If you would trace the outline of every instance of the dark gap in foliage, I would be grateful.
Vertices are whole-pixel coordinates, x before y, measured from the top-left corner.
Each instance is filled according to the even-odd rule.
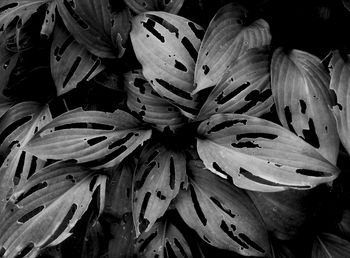
[[[315,129],[314,123],[312,118],[309,118],[308,125],[309,125],[309,129],[304,129],[302,130],[304,137],[302,137],[304,140],[313,146],[317,149],[320,148],[320,145],[318,137],[316,131],[316,127]]]
[[[231,92],[224,96],[224,91],[220,92],[222,93],[214,100],[218,103],[217,104],[221,105],[225,103],[230,100],[243,91],[250,86],[250,82],[246,82],[235,89]]]
[[[25,192],[18,196],[18,197],[15,202],[15,204],[19,203],[20,202],[27,197],[34,193],[47,187],[48,185],[48,183],[46,182],[43,182],[39,183],[35,185]]]
[[[188,100],[192,100],[193,99],[190,93],[176,87],[172,85],[165,81],[166,80],[155,78],[156,82],[158,83],[167,90],[172,93],[180,97]]]
[[[23,258],[32,251],[34,247],[34,243],[29,243],[13,258]]]
[[[106,140],[108,138],[105,136],[101,136],[93,138],[92,138],[88,140],[87,139],[87,143],[91,146],[95,145]]]
[[[236,216],[237,215],[233,214],[231,210],[224,207],[219,200],[218,200],[212,196],[211,195],[210,199],[215,205],[225,213],[231,217],[231,218],[235,218]]]
[[[207,222],[207,220],[202,210],[199,202],[195,191],[193,186],[190,183],[189,187],[190,193],[194,207],[194,208],[196,212],[198,217],[203,225],[204,226],[206,226]]]
[[[256,250],[262,253],[265,253],[265,250],[258,245],[258,244],[253,241],[246,235],[242,233],[239,233],[238,236],[250,246]]]
[[[195,62],[196,62],[198,55],[198,53],[194,46],[193,46],[191,42],[187,37],[183,37],[181,41],[181,42],[188,52],[194,61]]]
[[[21,175],[23,172],[26,155],[26,152],[24,151],[22,151],[19,161],[18,161],[14,177],[13,178],[13,182],[16,187],[19,183],[21,179]]]
[[[215,132],[221,131],[222,130],[226,128],[229,128],[235,125],[240,123],[246,125],[247,121],[248,120],[242,119],[234,119],[236,120],[231,120],[225,121],[212,127],[209,131],[208,129],[208,134]]]
[[[158,233],[158,231],[156,231],[154,232],[147,237],[149,238],[146,238],[140,246],[139,251],[141,255],[144,251],[145,251],[147,247],[152,241],[153,240],[155,239]]]
[[[145,22],[141,22],[145,29],[146,29],[156,37],[160,42],[164,43],[165,41],[164,37],[155,29],[155,21],[151,20],[152,19],[147,19],[147,21]]]
[[[96,184],[97,180],[99,177],[99,175],[95,175],[97,176],[94,176],[91,180],[89,184],[89,191],[92,192]]]
[[[40,213],[45,207],[43,204],[42,206],[40,206],[31,211],[20,218],[18,220],[19,223],[24,223],[31,219]]]
[[[177,257],[170,243],[168,242],[170,241],[166,241],[166,246],[165,244],[166,248],[166,252],[169,258],[177,258]]]
[[[0,145],[3,144],[3,143],[8,136],[13,132],[20,127],[24,125],[34,117],[32,116],[26,116],[22,118],[17,120],[4,129],[0,135]]]
[[[28,180],[36,171],[38,158],[36,156],[32,156],[32,157],[29,170],[27,177]]]
[[[163,18],[156,15],[150,14],[146,14],[145,16],[151,19],[155,22],[156,22],[166,29],[171,33],[174,33],[177,39],[178,37],[179,39],[179,30],[175,26],[171,24],[167,21],[163,19]]]
[[[62,87],[65,88],[72,77],[76,71],[82,59],[79,55],[75,60],[68,73],[66,76],[64,81]]]

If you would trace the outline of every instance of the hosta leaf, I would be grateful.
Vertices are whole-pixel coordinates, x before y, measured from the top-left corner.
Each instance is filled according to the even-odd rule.
[[[111,35],[111,31],[113,24],[113,15],[111,11],[109,0],[87,0],[83,1],[71,0],[58,0],[58,10],[67,28],[78,42],[83,45],[92,53],[97,56],[104,58],[109,58],[120,57],[124,51],[119,53],[115,48],[114,50],[113,41]]]
[[[197,120],[203,120],[208,118],[215,113],[232,113],[245,114],[255,116],[259,116],[270,111],[273,104],[272,94],[270,88],[269,57],[269,53],[266,49],[262,50],[256,49],[251,49],[234,61],[230,66],[218,83],[211,92],[201,109],[197,118]]]
[[[0,249],[4,257],[14,257],[20,254],[29,253],[28,257],[34,257],[40,248],[58,244],[71,235],[71,230],[87,209],[90,202],[96,197],[99,204],[100,212],[104,204],[105,176],[92,174],[88,169],[67,163],[57,163],[42,169],[33,175],[26,184],[12,195],[0,219]]]
[[[140,70],[136,70],[125,74],[125,85],[127,92],[128,97],[127,100],[127,105],[131,111],[135,113],[144,121],[151,124],[162,132],[167,127],[173,131],[175,131],[183,125],[185,124],[186,120],[177,107],[176,107],[158,95],[143,76]]]
[[[0,96],[0,118],[9,110],[14,103],[12,101],[8,100],[7,99]]]
[[[142,257],[161,257],[159,258],[168,257],[193,257],[193,255],[189,246],[189,245],[181,231],[172,223],[168,219],[163,219],[163,220],[156,222],[153,226],[148,232],[144,232],[136,241],[136,249],[138,254]]]
[[[274,191],[281,191],[289,188],[302,189],[309,189],[321,183],[330,182],[336,178],[339,172],[337,168],[328,161],[313,147],[286,129],[276,124],[266,120],[245,115],[231,114],[218,114],[202,122],[198,129],[199,136],[197,139],[197,145],[198,153],[207,168],[213,172],[221,173],[225,173],[232,177],[235,185],[242,188],[255,191],[269,192]]]
[[[246,8],[236,3],[231,3],[224,6],[219,10],[211,21],[207,29],[199,50],[198,59],[195,69],[194,80],[196,87],[194,93],[217,84],[227,67],[242,54],[249,49],[269,45],[271,40],[269,26],[265,20],[261,19],[251,22]]]
[[[349,116],[350,112],[350,102],[348,98],[350,90],[349,91],[350,73],[350,64],[346,56],[342,57],[338,51],[334,51],[330,64],[332,68],[330,88],[332,94],[335,99],[335,104],[332,108],[334,114],[336,119],[337,124],[337,128],[340,139],[343,145],[346,149],[349,154],[350,152],[350,143],[349,139],[350,129],[350,120]]]
[[[312,258],[335,258],[348,257],[350,252],[350,242],[335,235],[328,233],[321,233],[317,235],[312,248]]]
[[[176,204],[176,207],[184,221],[192,228],[208,243],[219,248],[234,251],[243,255],[258,256],[268,256],[269,252],[269,246],[267,232],[264,227],[260,216],[248,196],[241,190],[233,186],[224,180],[206,170],[200,161],[191,161],[188,168],[190,172],[188,191],[180,191]]]
[[[164,11],[170,13],[177,14],[181,8],[184,2],[184,0],[124,0],[124,1],[128,6],[131,10],[138,14],[149,11]]]
[[[56,26],[54,33],[53,41],[51,47],[50,64],[52,77],[54,79],[58,95],[61,95],[77,87],[77,85],[80,81],[89,80],[95,76],[105,68],[103,64],[101,64],[101,59],[88,52],[84,46],[75,41],[73,37],[66,31],[62,27]]]
[[[53,1],[51,0],[2,0],[0,4],[0,37],[6,29],[9,24],[17,17],[19,17],[18,23],[25,24],[28,20],[37,10],[40,6],[44,4]]]
[[[118,110],[112,113],[96,111],[85,111],[79,108],[65,113],[55,119],[39,131],[29,142],[25,147],[26,150],[40,158],[47,159],[59,159],[68,160],[73,159],[77,162],[94,168],[111,167],[119,163],[145,141],[151,137],[151,130],[145,128],[132,116],[124,111]]]
[[[43,24],[41,29],[40,34],[45,36],[48,38],[50,37],[54,29],[56,21],[56,15],[57,3],[58,2],[54,1],[50,3],[49,3],[47,7]]]
[[[136,56],[143,67],[143,74],[157,93],[177,105],[186,116],[192,118],[198,113],[196,98],[189,93],[193,90],[193,74],[199,46],[202,36],[204,32],[200,26],[182,17],[163,12],[147,12],[134,17],[132,29],[130,36]]]
[[[133,192],[133,210],[134,222],[137,236],[144,231],[148,231],[152,227],[156,220],[164,214],[168,207],[172,199],[174,199],[178,193],[181,185],[185,185],[187,180],[185,164],[186,166],[185,156],[182,152],[172,149],[166,147],[160,143],[155,144],[151,142],[142,152],[134,175]]]
[[[283,126],[299,136],[313,146],[326,158],[335,165],[337,160],[339,143],[335,120],[329,106],[332,104],[329,89],[329,76],[318,58],[306,52],[295,50],[285,53],[281,47],[274,52],[271,65],[271,86],[276,107],[279,118]]]
[[[37,131],[52,119],[51,114],[47,106],[42,106],[41,104],[34,102],[22,102],[11,107],[0,119],[0,154],[5,155],[10,148],[16,145],[22,146],[28,142],[34,134]]]

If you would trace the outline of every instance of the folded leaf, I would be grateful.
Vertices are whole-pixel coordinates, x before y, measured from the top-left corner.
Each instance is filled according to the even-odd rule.
[[[120,57],[123,53],[123,51],[119,53],[113,46],[114,46],[112,41],[111,32],[113,16],[110,5],[109,0],[87,0],[83,1],[71,0],[57,0],[58,10],[67,28],[78,42],[86,47],[90,52],[99,57],[106,58],[111,58]]]
[[[237,60],[233,62],[219,81],[218,83],[210,93],[206,101],[203,105],[196,120],[203,120],[208,118],[215,113],[230,113],[245,114],[253,116],[259,116],[270,111],[273,104],[272,92],[270,86],[269,59],[270,57],[267,49],[249,49],[246,53],[241,55]]]
[[[187,191],[180,191],[176,204],[176,207],[184,221],[192,228],[208,243],[216,247],[233,251],[246,256],[259,256],[268,257],[269,253],[269,245],[267,232],[257,211],[249,197],[241,190],[233,186],[224,180],[206,170],[200,161],[191,161],[188,166],[189,172],[189,186]]]
[[[183,234],[176,226],[166,219],[156,222],[153,226],[149,231],[144,233],[137,239],[136,244],[136,249],[139,256],[141,257],[193,257],[190,247]]]
[[[294,49],[286,54],[281,47],[274,52],[271,65],[271,86],[279,118],[283,126],[299,136],[313,146],[326,158],[333,164],[336,164],[339,146],[339,140],[335,121],[332,113],[329,107],[332,103],[329,88],[329,76],[318,58],[308,53]]]
[[[335,235],[328,233],[322,233],[317,235],[312,248],[312,258],[327,258],[348,257],[348,256],[350,252],[350,242]]]
[[[57,95],[61,95],[77,87],[77,84],[82,81],[89,80],[106,68],[101,63],[101,59],[87,51],[85,47],[74,40],[73,36],[72,36],[60,26],[56,26],[55,28],[53,40],[51,47],[50,62],[51,73],[56,85]]]
[[[326,160],[316,149],[283,127],[266,120],[245,115],[231,114],[218,114],[202,122],[198,129],[197,147],[198,153],[207,168],[215,173],[227,174],[232,177],[235,185],[245,189],[264,192],[281,191],[290,188],[301,189],[309,189],[324,182],[330,182],[336,178],[339,173],[339,169]]]
[[[29,142],[25,147],[27,151],[43,159],[75,160],[77,162],[93,168],[110,167],[120,163],[126,157],[151,136],[151,129],[145,129],[139,121],[129,114],[120,110],[111,113],[96,111],[84,111],[80,108],[65,113],[55,119],[39,131]]]
[[[170,13],[177,14],[181,8],[184,2],[184,0],[124,0],[124,1],[130,9],[134,12],[138,14],[149,11],[164,11]]]
[[[179,109],[161,97],[155,92],[147,81],[143,76],[140,70],[135,70],[137,71],[130,72],[124,75],[125,79],[125,87],[127,91],[128,98],[127,99],[127,105],[132,112],[136,114],[144,121],[151,124],[158,129],[163,132],[165,128],[175,131],[186,123],[186,119],[181,113]]]
[[[271,40],[269,26],[265,20],[259,19],[251,23],[249,20],[249,14],[246,8],[236,3],[231,3],[224,6],[219,10],[211,21],[207,29],[199,50],[198,59],[195,69],[194,80],[196,87],[193,93],[195,93],[206,88],[216,85],[225,71],[232,62],[249,49],[269,45]]]
[[[150,144],[145,148],[141,154],[138,165],[136,169],[133,182],[133,211],[134,221],[137,237],[144,231],[150,230],[157,219],[165,213],[170,203],[177,195],[181,186],[187,183],[186,169],[185,167],[186,163],[185,156],[182,152],[162,146],[162,143],[155,144],[151,141]]]
[[[143,67],[142,73],[156,92],[173,103],[180,108],[184,115],[193,118],[198,112],[198,104],[194,96],[190,94],[193,89],[193,74],[199,46],[202,37],[204,33],[200,26],[182,17],[163,12],[146,12],[135,17],[133,21],[132,30],[130,35],[136,56]]]
[[[349,87],[350,77],[350,64],[346,56],[342,57],[338,51],[335,51],[331,60],[331,77],[330,88],[332,96],[334,99],[332,110],[336,120],[339,137],[343,145],[346,149],[349,154],[350,152],[350,143],[349,139],[350,129],[350,121],[349,117],[350,109],[350,101],[348,100],[348,96],[350,91]]]
[[[17,255],[27,254],[27,257],[35,257],[40,248],[56,245],[71,235],[71,230],[87,209],[92,200],[98,201],[100,213],[104,204],[104,194],[106,177],[101,175],[95,175],[85,168],[66,163],[57,163],[44,168],[31,177],[27,183],[19,190],[14,192],[0,218],[0,248],[1,252],[4,257],[14,257]]]

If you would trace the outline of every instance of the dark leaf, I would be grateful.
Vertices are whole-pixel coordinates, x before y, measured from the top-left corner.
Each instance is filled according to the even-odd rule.
[[[348,256],[350,252],[350,242],[347,241],[335,235],[328,233],[321,233],[316,236],[312,249],[312,258],[335,258],[348,257]]]

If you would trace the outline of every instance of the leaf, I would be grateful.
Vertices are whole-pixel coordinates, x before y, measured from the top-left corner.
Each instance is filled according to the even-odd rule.
[[[110,58],[121,57],[124,51],[118,53],[117,49],[114,48],[113,41],[111,35],[113,15],[111,11],[109,0],[88,0],[84,1],[70,0],[58,0],[58,11],[63,20],[66,27],[78,42],[83,45],[93,54],[102,58]]]
[[[36,12],[38,8],[44,4],[53,1],[51,0],[2,0],[0,4],[0,38],[3,32],[7,29],[8,25],[17,17],[19,17],[18,21],[22,25],[26,23],[31,16]]]
[[[272,94],[270,86],[269,59],[269,52],[265,49],[250,49],[231,64],[218,83],[210,93],[207,99],[203,105],[196,120],[203,120],[208,118],[215,113],[230,113],[245,114],[253,116],[259,116],[270,111],[273,104]]]
[[[342,0],[343,5],[349,12],[350,10],[350,1],[348,0]]]
[[[135,17],[132,24],[132,30],[130,35],[136,56],[143,68],[143,74],[155,91],[161,96],[165,98],[178,107],[179,107],[183,114],[192,119],[198,112],[198,103],[195,96],[190,95],[193,89],[193,74],[199,46],[203,33],[203,29],[198,25],[182,17],[163,12],[146,12]]]
[[[338,50],[333,53],[330,65],[332,69],[331,74],[330,91],[334,100],[334,106],[332,106],[332,110],[336,120],[337,128],[340,140],[343,145],[349,154],[350,152],[350,142],[348,137],[350,132],[350,120],[348,116],[350,110],[350,106],[349,101],[347,97],[349,93],[349,89],[348,85],[350,80],[349,71],[350,73],[350,65],[348,59],[347,61],[348,56],[344,56],[342,57]]]
[[[282,125],[306,141],[313,146],[327,159],[333,164],[336,164],[338,153],[339,143],[335,120],[329,107],[332,103],[329,88],[329,76],[318,58],[306,52],[295,50],[285,53],[281,47],[274,52],[271,65],[271,86],[273,95],[276,105],[277,112]]]
[[[135,70],[124,75],[125,79],[125,86],[128,96],[127,100],[127,104],[128,108],[145,122],[150,124],[154,127],[161,131],[163,131],[167,128],[174,132],[178,129],[182,127],[186,122],[186,118],[182,115],[179,109],[171,104],[166,100],[161,97],[155,92],[147,81],[143,76],[140,70]]]
[[[245,115],[231,114],[218,114],[202,122],[198,129],[197,148],[199,156],[203,161],[205,166],[214,173],[225,174],[233,178],[233,183],[238,187],[254,191],[268,192],[285,190],[289,188],[293,188],[301,190],[309,189],[324,182],[330,182],[336,178],[339,173],[339,169],[326,160],[316,149],[286,129],[278,125],[266,120]]]
[[[12,101],[8,100],[7,99],[0,96],[0,118],[9,110],[14,103]]]
[[[56,26],[55,28],[53,40],[51,47],[50,61],[51,73],[56,85],[57,95],[59,96],[77,87],[78,83],[86,80],[88,81],[94,77],[106,67],[101,63],[101,59],[88,52],[84,46],[76,42],[72,36],[62,28],[60,26]]]
[[[183,234],[176,226],[167,219],[163,219],[163,220],[156,222],[153,226],[148,232],[144,232],[136,241],[136,249],[138,254],[142,257],[193,257],[190,247]]]
[[[50,37],[54,29],[56,22],[56,16],[57,2],[55,1],[53,1],[49,3],[46,10],[44,21],[42,25],[40,33],[42,36],[46,36],[48,38]]]
[[[124,8],[124,9],[117,13],[113,13],[112,16],[112,21],[111,34],[113,46],[118,50],[118,57],[122,57],[124,54],[126,50],[126,45],[129,39],[129,35],[131,28],[131,24],[132,16],[129,9],[128,8]]]
[[[138,14],[149,11],[163,11],[174,14],[177,14],[180,10],[184,2],[184,0],[123,0],[126,4],[131,10],[137,14]]]
[[[187,191],[181,191],[177,197],[176,207],[185,222],[198,233],[198,235],[208,243],[218,248],[233,251],[245,256],[260,256],[267,257],[269,254],[269,249],[268,236],[260,216],[248,196],[241,190],[228,183],[227,181],[220,178],[206,170],[200,161],[191,161],[188,166],[189,174],[189,186]]]
[[[4,257],[13,257],[27,254],[27,257],[35,257],[40,248],[56,245],[71,235],[71,230],[87,209],[89,204],[93,199],[99,202],[100,213],[104,204],[105,176],[93,174],[88,169],[70,164],[60,162],[49,166],[42,169],[32,176],[24,186],[13,194],[0,218],[0,248]]]
[[[279,240],[272,237],[270,238],[271,242],[272,256],[274,258],[296,258],[296,257],[289,247],[286,242],[280,241]]]
[[[67,112],[56,118],[50,123],[40,130],[29,142],[25,147],[27,151],[43,159],[52,159],[73,160],[77,162],[93,168],[112,167],[118,164],[126,157],[151,136],[151,130],[145,128],[132,116],[124,111],[118,110],[112,113],[96,111],[84,111],[80,108]]]
[[[347,241],[335,235],[328,233],[321,233],[316,236],[312,249],[312,258],[331,258],[346,257],[349,255],[350,251],[350,242]]]
[[[262,47],[270,44],[271,38],[268,24],[265,20],[261,19],[251,22],[249,13],[246,8],[236,3],[230,3],[219,9],[210,23],[207,29],[200,47],[194,75],[194,80],[196,87],[193,94],[211,86],[215,86],[231,63],[250,48]]]
[[[19,53],[10,52],[10,51],[6,49],[6,46],[0,44],[0,98],[7,98],[4,94],[4,90],[8,85],[9,80],[10,76],[16,65],[19,57]]]
[[[161,142],[155,144],[151,142],[142,152],[140,156],[138,165],[135,171],[133,183],[133,211],[134,221],[137,237],[144,231],[148,232],[159,217],[163,216],[170,203],[177,195],[181,186],[183,186],[187,184],[186,170],[185,166],[186,162],[184,153],[174,149],[165,147]]]

